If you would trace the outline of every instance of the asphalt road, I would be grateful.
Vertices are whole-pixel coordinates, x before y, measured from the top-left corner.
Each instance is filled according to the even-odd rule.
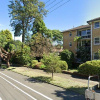
[[[84,96],[72,91],[63,89],[59,87],[51,85],[46,83],[35,81],[35,80],[25,76],[9,71],[1,69],[0,70],[0,100],[85,100]]]

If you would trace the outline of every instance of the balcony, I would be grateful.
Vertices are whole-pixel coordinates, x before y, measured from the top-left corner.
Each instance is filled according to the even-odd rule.
[[[86,35],[88,36],[81,36],[83,40],[84,39],[90,39],[91,37],[91,35]]]
[[[91,35],[82,36],[78,35],[78,37],[81,37],[81,39],[90,39],[91,37]]]

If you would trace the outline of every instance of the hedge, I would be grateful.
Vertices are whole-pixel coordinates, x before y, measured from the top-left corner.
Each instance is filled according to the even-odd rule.
[[[78,72],[82,74],[89,75],[100,75],[100,60],[91,60],[93,61],[88,61],[80,65],[78,69]]]

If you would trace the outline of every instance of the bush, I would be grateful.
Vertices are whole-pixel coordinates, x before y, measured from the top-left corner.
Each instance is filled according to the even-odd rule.
[[[36,60],[32,60],[31,63],[31,67],[34,68],[35,68],[35,67],[38,63],[38,61]]]
[[[20,43],[20,46],[17,44],[16,47],[17,47],[15,52],[10,61],[15,64],[26,65],[28,64],[28,66],[31,61],[30,51],[30,47],[25,45],[24,45],[23,49],[20,47],[21,45]]]
[[[40,69],[46,69],[46,67],[43,63],[40,67]]]
[[[68,68],[72,68],[73,66],[72,65],[74,61],[74,56],[73,52],[70,51],[66,49],[67,50],[64,50],[60,53],[61,59],[67,62],[68,66]]]
[[[68,63],[67,65],[66,61],[60,61],[59,60],[58,65],[61,69],[62,70],[67,70],[68,68]]]
[[[41,65],[43,65],[43,63],[42,62],[38,62],[34,67],[35,68],[40,69]]]
[[[100,74],[100,60],[93,60],[91,61],[87,61],[87,62],[80,65],[78,69],[79,73],[81,73],[87,75],[96,75]]]

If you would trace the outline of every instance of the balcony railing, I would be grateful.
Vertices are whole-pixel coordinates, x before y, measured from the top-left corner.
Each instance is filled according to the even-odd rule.
[[[91,37],[91,35],[82,36],[78,35],[79,36],[83,39],[90,39]]]

